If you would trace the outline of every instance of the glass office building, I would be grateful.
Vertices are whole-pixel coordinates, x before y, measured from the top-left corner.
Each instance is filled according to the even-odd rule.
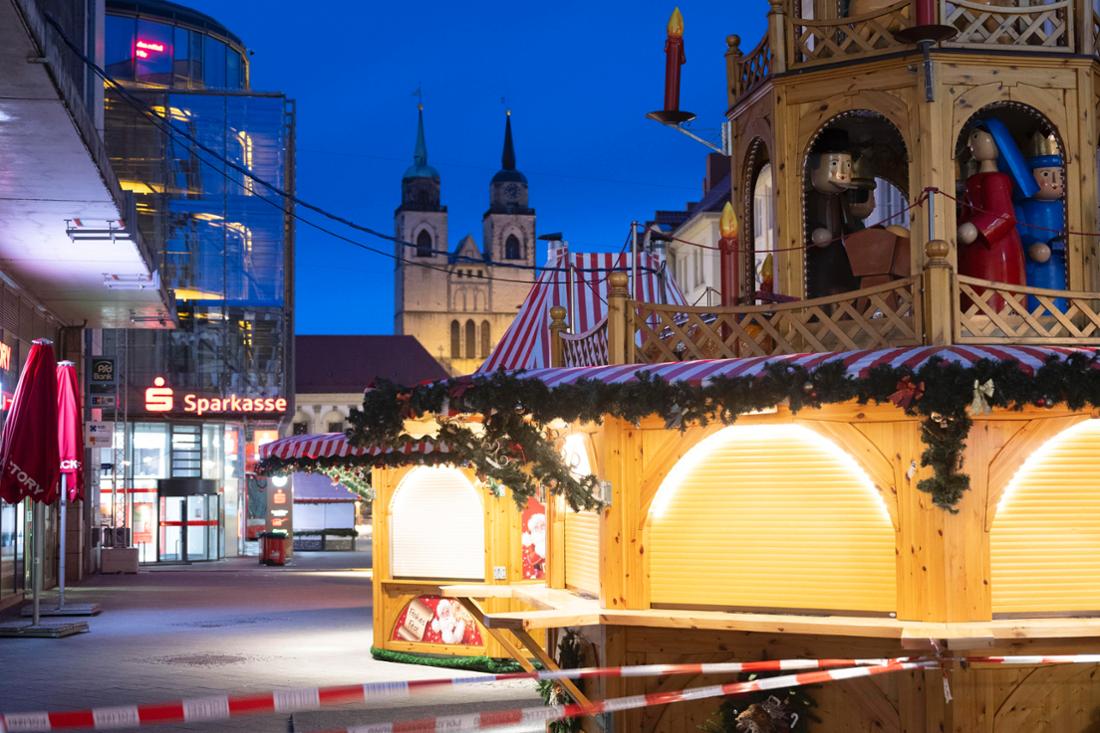
[[[105,89],[104,137],[121,184],[136,195],[139,224],[146,239],[158,252],[161,277],[177,298],[178,328],[167,330],[114,330],[92,334],[88,353],[114,357],[119,378],[117,394],[100,399],[103,420],[115,422],[114,448],[101,448],[100,506],[103,525],[129,528],[142,561],[203,560],[236,553],[259,524],[249,521],[245,482],[258,444],[277,433],[280,422],[292,415],[292,266],[294,228],[290,202],[242,172],[248,171],[277,189],[294,191],[294,107],[284,95],[250,90],[248,54],[240,40],[210,17],[162,0],[106,1],[105,69],[126,91]],[[230,397],[287,401],[284,410],[244,410]],[[150,389],[170,389],[169,408],[149,402]],[[219,409],[194,409],[200,400],[218,400]]]

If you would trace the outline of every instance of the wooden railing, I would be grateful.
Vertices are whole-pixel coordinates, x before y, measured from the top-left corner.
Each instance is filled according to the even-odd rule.
[[[733,66],[730,73],[732,89],[732,98],[736,100],[753,92],[772,75],[774,55],[772,49],[770,35],[765,35],[754,49],[748,55],[743,55],[735,48],[731,48]]]
[[[1074,21],[1075,9],[1073,0],[1019,0],[1012,6],[1004,6],[966,0],[941,0],[941,22],[956,29],[958,34],[948,45],[960,47],[985,48],[1000,46],[1025,47],[1029,50],[1074,51]]]
[[[787,31],[787,57],[792,67],[855,60],[911,48],[894,37],[894,32],[910,26],[912,0],[900,0],[883,9],[856,16],[820,19],[807,19],[789,16]]]
[[[955,279],[955,297],[959,307],[955,324],[954,342],[991,344],[1002,343],[1059,345],[1100,345],[1100,293],[1049,290],[1005,284],[959,275]]]
[[[606,316],[602,321],[587,332],[582,334],[561,333],[562,366],[568,367],[587,366],[600,366],[609,364],[607,321]]]
[[[877,286],[834,296],[782,304],[720,308],[694,307],[633,302],[628,304],[627,360],[644,363],[798,353],[825,352],[920,344],[923,338],[920,303],[920,277],[911,277]]]

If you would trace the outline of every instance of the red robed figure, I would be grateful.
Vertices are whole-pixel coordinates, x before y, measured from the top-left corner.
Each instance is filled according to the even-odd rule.
[[[973,223],[980,233],[976,242],[959,247],[959,273],[973,277],[1005,283],[1023,285],[1025,281],[1025,267],[1023,250],[1018,233],[1012,195],[1012,181],[1008,175],[998,172],[973,174],[967,181],[966,194],[960,221]]]
[[[76,369],[73,362],[63,361],[58,364],[56,373],[57,384],[58,440],[60,472],[66,477],[67,500],[71,502],[83,497],[83,477],[82,464],[84,457],[84,440],[81,404]]]
[[[44,339],[34,340],[18,383],[0,440],[0,498],[11,504],[26,498],[45,503],[57,501],[60,470],[58,443],[57,393],[56,361],[51,342]]]

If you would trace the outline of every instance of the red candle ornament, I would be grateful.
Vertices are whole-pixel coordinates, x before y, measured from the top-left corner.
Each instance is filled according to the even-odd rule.
[[[936,19],[935,0],[914,0],[915,10],[915,26],[919,27],[930,26],[936,24]]]
[[[683,38],[683,18],[677,6],[673,12],[668,23],[665,49],[666,57],[666,71],[664,111],[679,111],[680,84],[681,67],[686,61]]]
[[[738,304],[739,298],[739,268],[738,221],[731,203],[727,201],[724,205],[719,225],[721,237],[719,241],[720,259],[721,259],[720,270],[721,302],[723,307],[730,307]]]

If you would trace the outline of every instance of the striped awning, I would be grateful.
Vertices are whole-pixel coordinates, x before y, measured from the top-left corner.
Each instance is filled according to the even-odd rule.
[[[335,458],[340,457],[375,457],[397,453],[409,455],[414,454],[448,453],[448,449],[445,443],[436,443],[430,440],[411,441],[397,447],[384,447],[380,446],[358,447],[350,445],[344,433],[326,433],[328,434],[299,435],[282,438],[260,446],[259,451],[261,460],[275,459],[280,460]]]
[[[544,368],[550,363],[549,312],[553,306],[566,307],[570,332],[577,334],[586,333],[606,319],[610,287],[608,277],[612,271],[631,272],[629,253],[570,253],[562,249],[547,265],[522,304],[516,317],[495,348],[476,373],[481,374],[503,370],[534,369]],[[662,260],[654,254],[643,252],[638,255],[638,279],[630,285],[631,298],[650,303],[686,305],[685,299]]]
[[[1064,360],[1075,354],[1083,354],[1090,357],[1099,353],[1097,349],[1087,348],[1022,346],[956,346],[909,347],[839,352],[769,356],[712,360],[700,360],[654,364],[636,364],[590,367],[533,369],[517,376],[540,380],[550,388],[587,380],[596,380],[606,383],[625,383],[637,380],[639,372],[674,383],[702,383],[717,377],[751,377],[761,373],[771,364],[787,364],[813,370],[823,365],[839,361],[845,364],[847,375],[854,378],[865,377],[871,368],[880,365],[917,370],[934,358],[964,366],[972,366],[983,360],[1017,363],[1022,371],[1031,374],[1051,358]]]

